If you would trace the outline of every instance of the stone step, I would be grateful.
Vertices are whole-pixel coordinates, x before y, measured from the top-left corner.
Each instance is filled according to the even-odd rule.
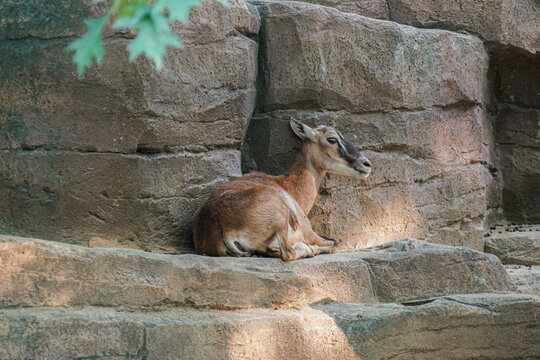
[[[505,292],[514,290],[514,286],[500,262],[495,256],[466,248],[431,244],[411,238],[360,251],[347,251],[284,263],[280,259],[258,258],[216,258],[194,255],[170,255],[151,253],[130,249],[113,249],[91,248],[39,240],[3,236],[0,240],[0,307],[34,306],[183,307],[230,309],[261,307],[287,308],[315,303],[324,300],[361,303],[398,302],[421,298],[460,293]]]
[[[475,294],[447,296],[417,303],[399,304],[373,304],[321,303],[296,309],[253,309],[237,311],[202,311],[194,309],[180,309],[152,312],[125,312],[111,309],[90,307],[78,309],[50,308],[0,309],[0,359],[63,359],[86,358],[129,359],[389,359],[525,359],[540,358],[540,298],[518,295]]]
[[[505,264],[540,265],[540,225],[534,224],[529,225],[515,224],[509,225],[501,225],[492,227],[486,238],[484,250],[497,256]]]

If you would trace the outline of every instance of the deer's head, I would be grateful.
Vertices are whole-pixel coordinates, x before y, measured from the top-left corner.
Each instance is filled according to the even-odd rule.
[[[371,162],[365,157],[348,141],[343,136],[338,130],[330,126],[320,125],[315,128],[312,128],[295,120],[291,120],[290,125],[296,135],[304,140],[304,150],[310,158],[311,163],[322,171],[349,176],[353,176],[360,179],[368,177],[371,171]]]

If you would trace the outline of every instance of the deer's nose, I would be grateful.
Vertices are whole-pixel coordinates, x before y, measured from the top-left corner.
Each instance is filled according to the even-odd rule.
[[[363,163],[363,165],[367,167],[371,167],[371,165],[370,161],[366,159]]]

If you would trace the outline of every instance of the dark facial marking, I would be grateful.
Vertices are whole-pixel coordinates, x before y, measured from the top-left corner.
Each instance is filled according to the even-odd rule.
[[[360,155],[359,151],[338,132],[340,139],[339,145],[338,147],[338,151],[341,157],[345,160],[352,166],[357,157],[361,156]]]

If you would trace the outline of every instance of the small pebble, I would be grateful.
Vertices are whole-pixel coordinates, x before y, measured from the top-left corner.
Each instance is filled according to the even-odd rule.
[[[490,237],[490,233],[486,233],[485,235],[484,233],[484,237]]]

